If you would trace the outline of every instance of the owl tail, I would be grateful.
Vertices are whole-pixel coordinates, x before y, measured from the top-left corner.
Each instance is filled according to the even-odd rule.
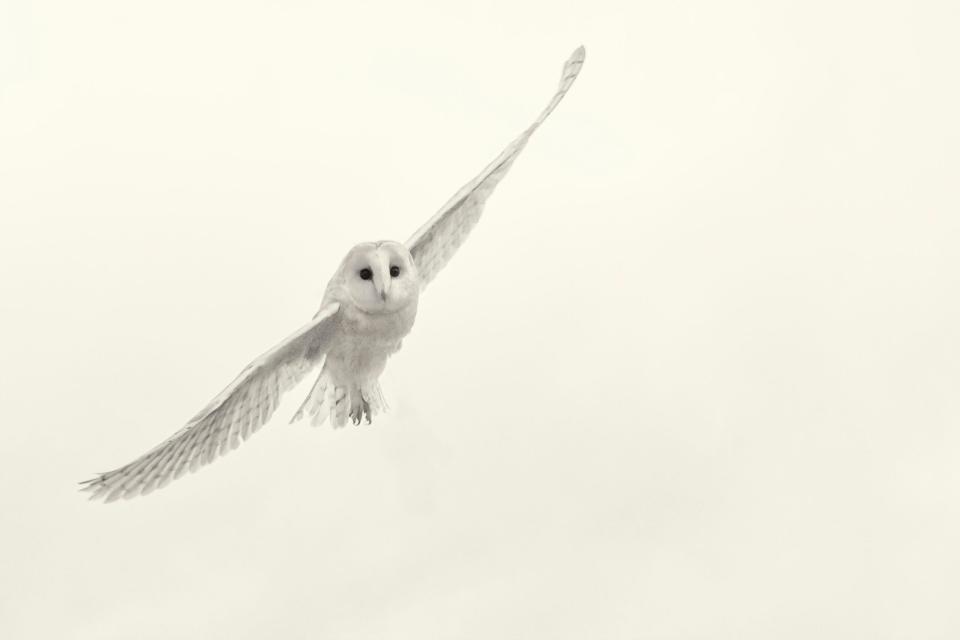
[[[363,384],[338,384],[324,367],[319,375],[311,390],[291,420],[291,424],[309,416],[311,426],[321,426],[329,415],[332,426],[336,428],[345,427],[348,417],[355,425],[364,420],[370,425],[373,416],[388,409],[380,388],[378,381],[374,380]]]

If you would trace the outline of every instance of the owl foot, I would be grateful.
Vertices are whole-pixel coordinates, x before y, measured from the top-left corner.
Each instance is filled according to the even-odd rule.
[[[346,426],[348,418],[355,426],[365,421],[371,425],[373,416],[388,409],[378,383],[373,381],[360,385],[337,385],[323,370],[311,391],[294,416],[291,423],[310,415],[312,426],[319,426],[329,418],[332,426],[337,429]]]
[[[371,424],[373,413],[369,402],[361,396],[360,401],[354,404],[351,409],[349,416],[354,425],[359,425],[364,418],[367,424]]]

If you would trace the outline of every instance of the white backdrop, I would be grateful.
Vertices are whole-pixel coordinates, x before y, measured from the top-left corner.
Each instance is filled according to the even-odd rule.
[[[479,2],[30,2],[10,0],[0,8],[0,392],[4,416],[0,452],[0,637],[12,639],[619,638],[957,638],[960,561],[960,342],[958,4],[951,2]],[[340,257],[357,241],[405,238],[534,118],[554,90],[564,59],[582,42],[588,55],[581,77],[494,195],[476,232],[422,298],[418,323],[381,380],[393,411],[372,425],[337,431],[285,425],[306,388],[289,396],[273,421],[238,451],[146,498],[107,505],[87,502],[75,482],[127,462],[173,433],[254,357],[310,318]]]

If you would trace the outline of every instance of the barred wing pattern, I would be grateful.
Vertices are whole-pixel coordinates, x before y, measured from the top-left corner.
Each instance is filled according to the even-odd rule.
[[[422,290],[446,264],[461,245],[480,218],[486,201],[524,147],[531,136],[556,107],[572,85],[580,71],[585,58],[585,51],[582,46],[576,49],[564,65],[559,88],[539,117],[492,162],[476,177],[464,186],[424,225],[405,243],[417,264]]]
[[[106,502],[147,494],[189,471],[193,471],[234,449],[268,421],[276,409],[282,394],[294,387],[320,362],[328,349],[333,336],[339,304],[333,303],[320,310],[313,320],[281,343],[249,364],[234,381],[172,437],[129,464],[84,482],[82,490],[92,492],[91,499],[105,498]]]

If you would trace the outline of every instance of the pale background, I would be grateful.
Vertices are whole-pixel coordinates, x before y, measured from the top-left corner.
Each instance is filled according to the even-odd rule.
[[[958,18],[957,2],[419,2],[6,2],[0,3],[0,387],[4,420],[0,448],[0,636],[5,639],[518,638],[930,639],[960,637],[960,284]],[[581,77],[494,195],[479,228],[423,297],[417,324],[381,380],[394,410],[374,425],[338,431],[285,425],[305,389],[289,396],[272,423],[236,452],[144,499],[108,505],[87,502],[74,483],[129,461],[174,432],[254,357],[310,318],[341,255],[357,241],[405,238],[532,119],[554,91],[564,59],[581,42],[589,52]]]

